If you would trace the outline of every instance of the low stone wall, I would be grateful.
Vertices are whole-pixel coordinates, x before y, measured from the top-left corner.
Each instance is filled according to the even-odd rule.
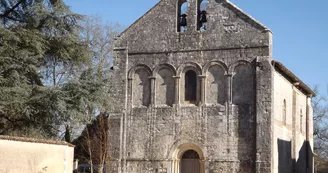
[[[74,146],[68,143],[55,141],[44,140],[25,138],[4,136],[0,136],[0,173],[72,173],[73,169]]]

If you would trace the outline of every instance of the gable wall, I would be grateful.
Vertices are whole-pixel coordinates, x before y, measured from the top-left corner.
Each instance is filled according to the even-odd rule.
[[[195,13],[196,0],[190,0],[190,4],[188,14],[188,30],[184,32],[177,32],[176,23],[176,0],[162,0],[152,9],[126,30],[116,42],[116,47],[122,47],[129,46],[129,53],[138,52],[156,52],[177,51],[218,49],[227,48],[254,47],[268,47],[270,44],[270,38],[268,35],[267,29],[259,25],[226,2],[214,1],[215,0],[209,1],[208,8],[207,27],[207,31],[197,31],[195,24]]]
[[[111,152],[117,161],[113,161],[113,170],[132,173],[153,172],[164,169],[171,173],[175,173],[172,154],[180,144],[196,144],[204,153],[204,163],[206,172],[216,172],[220,170],[226,172],[244,172],[255,171],[256,151],[261,151],[263,159],[269,160],[270,146],[270,135],[265,134],[270,132],[270,119],[257,119],[255,110],[262,111],[267,110],[266,114],[271,114],[267,106],[270,106],[270,94],[255,98],[256,92],[263,92],[271,89],[270,80],[261,81],[269,85],[257,84],[256,79],[261,80],[271,75],[269,61],[271,53],[271,33],[263,28],[246,19],[228,4],[211,1],[209,5],[208,30],[203,32],[196,31],[195,26],[183,33],[177,33],[175,24],[175,0],[163,0],[149,12],[122,34],[115,43],[116,48],[115,53],[112,98],[114,111],[123,113],[112,117],[116,123],[111,126],[113,131],[112,135],[121,142],[115,141],[111,147]],[[197,104],[184,103],[184,74],[187,69],[193,69],[199,75],[197,79]],[[173,69],[172,73],[165,73],[164,77],[175,82],[166,88],[170,95],[174,94],[174,104],[165,104],[163,100],[173,100],[158,86],[163,84],[163,78],[159,76],[158,70],[164,65],[168,72]],[[256,121],[263,121],[262,126],[268,129],[262,129],[261,133],[269,139],[262,139],[261,146],[256,144]],[[209,70],[216,64],[224,69],[224,77],[210,75]],[[215,89],[207,86],[213,83],[213,78],[218,78],[218,82],[222,87]],[[266,163],[257,168],[265,172],[271,169],[270,164]],[[257,69],[256,64],[263,62],[268,70]],[[250,79],[243,79],[243,71],[248,73],[246,69],[252,74]],[[243,70],[238,71],[234,70],[243,64],[250,65]],[[139,68],[144,68],[142,76],[135,75]],[[263,107],[255,108],[255,101],[263,103]],[[215,98],[220,92],[222,96],[216,102]],[[244,91],[254,91],[247,96]],[[256,85],[262,85],[259,89],[255,91]],[[257,62],[257,57],[262,57],[261,62]],[[148,83],[141,80],[149,78]],[[235,87],[235,93],[230,91]],[[232,102],[233,96],[237,102]],[[195,1],[191,0],[191,4],[195,4]],[[144,92],[150,91],[150,95]],[[177,80],[181,84],[176,84]]]

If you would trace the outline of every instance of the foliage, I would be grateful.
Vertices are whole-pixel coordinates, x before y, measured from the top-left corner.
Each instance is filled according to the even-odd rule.
[[[26,24],[30,22],[29,20],[31,16],[33,10],[30,10],[35,7],[36,4],[40,4],[45,8],[47,9],[47,12],[51,11],[55,11],[57,10],[53,8],[60,7],[66,7],[62,1],[60,0],[1,0],[0,3],[0,18],[2,19],[2,23],[5,25],[15,23],[22,23]]]
[[[109,78],[112,65],[112,52],[114,39],[121,29],[120,25],[107,24],[103,25],[99,17],[87,17],[82,23],[83,29],[81,33],[84,42],[88,43],[90,51],[90,55],[92,60],[92,71],[93,75],[88,75],[85,77],[93,77],[104,82],[106,84],[102,86],[102,90],[99,90],[100,84],[95,91],[101,91],[103,92],[91,93],[93,103],[97,103],[91,110],[96,110],[99,114],[96,119],[90,119],[81,136],[73,142],[76,146],[75,157],[80,160],[81,163],[90,163],[93,171],[100,173],[102,172],[108,158],[109,145],[108,132],[108,116],[106,112],[109,108],[110,98],[105,94],[105,97],[101,97],[101,94],[106,93],[109,90],[110,82],[107,78]],[[84,81],[86,82],[91,80],[89,79]],[[98,105],[103,105],[100,107],[96,105]],[[95,170],[92,168],[98,168]]]
[[[327,160],[322,158],[319,156],[314,156],[315,166],[314,164],[315,168],[315,173],[328,173],[328,164]]]
[[[91,123],[87,125],[83,132],[81,136],[74,141],[72,143],[76,145],[75,150],[75,159],[77,159],[83,163],[91,163],[91,167],[94,168],[96,164],[98,169],[96,172],[101,173],[108,158],[109,145],[108,116],[106,113],[100,115],[95,119],[91,121]]]
[[[313,114],[314,134],[314,150],[319,156],[323,158],[328,159],[328,108],[327,96],[324,95],[320,93],[319,94],[318,87],[315,87],[314,90],[316,92],[317,96],[312,99]]]
[[[23,136],[54,137],[58,134],[58,127],[64,125],[68,130],[71,123],[83,121],[96,114],[98,110],[102,110],[106,107],[107,101],[105,97],[108,97],[106,93],[108,81],[106,78],[108,74],[99,77],[99,68],[95,68],[93,64],[94,60],[89,44],[82,37],[82,29],[80,25],[82,21],[83,17],[70,11],[68,7],[60,0],[5,0],[0,2],[0,17],[2,20],[2,25],[0,25],[0,134],[10,135],[11,134]],[[66,137],[71,136],[66,133]]]
[[[328,164],[327,166],[328,160],[328,101],[327,96],[326,96],[319,92],[318,86],[317,85],[314,89],[315,93],[316,93],[316,97],[312,98],[313,116],[314,132],[313,130],[314,142],[314,151],[317,155],[315,158],[315,168],[319,171],[324,172],[328,172]]]
[[[115,38],[123,28],[118,24],[102,24],[101,19],[97,16],[88,16],[82,23],[82,30],[81,34],[83,39],[89,46],[91,52],[92,62],[94,68],[97,72],[97,77],[102,77],[107,74],[112,66],[112,57],[113,43]]]

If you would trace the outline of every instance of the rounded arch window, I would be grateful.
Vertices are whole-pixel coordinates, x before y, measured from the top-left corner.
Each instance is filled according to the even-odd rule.
[[[166,66],[162,66],[157,72],[157,77],[155,81],[156,83],[156,93],[155,91],[156,97],[155,96],[156,102],[156,104],[159,105],[166,105],[171,106],[174,104],[175,98],[175,82],[173,77],[174,75],[174,71],[168,67]]]
[[[132,86],[133,90],[132,93],[132,102],[134,106],[149,106],[150,104],[150,100],[151,96],[150,87],[151,87],[149,78],[150,76],[150,71],[145,68],[141,66],[136,69],[133,76]]]
[[[254,95],[255,97],[254,88],[254,78],[252,66],[250,63],[242,62],[238,62],[238,64],[233,68],[234,70],[234,74],[232,78],[232,103],[238,105],[253,105],[254,103]]]
[[[192,70],[190,70],[185,73],[185,101],[192,102],[192,103],[196,102],[197,98],[197,73]]]

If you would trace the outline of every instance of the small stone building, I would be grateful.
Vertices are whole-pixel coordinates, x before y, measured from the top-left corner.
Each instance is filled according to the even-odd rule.
[[[109,170],[114,173],[313,173],[312,155],[313,141],[313,130],[311,100],[314,92],[282,64],[272,58],[272,32],[265,26],[226,0],[160,0],[155,6],[123,32],[115,41],[114,56],[114,73],[111,86],[110,153]]]

